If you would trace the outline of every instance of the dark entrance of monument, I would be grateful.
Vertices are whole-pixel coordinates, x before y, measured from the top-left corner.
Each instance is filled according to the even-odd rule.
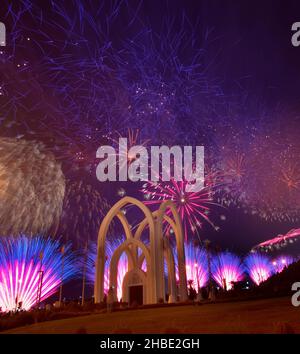
[[[134,303],[139,304],[137,305],[142,305],[143,303],[143,285],[135,285],[133,286],[129,286],[129,305],[131,305]]]

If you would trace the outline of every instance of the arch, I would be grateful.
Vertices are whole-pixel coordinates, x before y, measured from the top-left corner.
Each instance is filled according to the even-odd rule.
[[[175,264],[173,251],[167,238],[163,237],[164,247],[164,259],[166,259],[167,266],[168,270],[168,288],[170,293],[169,296],[169,302],[176,302],[177,294],[176,279]],[[140,224],[134,235],[135,238],[140,239],[141,235],[143,231],[147,225],[147,221],[145,218]],[[176,224],[165,212],[164,216],[164,220],[171,226],[173,230],[176,230]],[[144,256],[145,255],[141,254],[138,260],[138,267],[141,268],[144,260]],[[152,212],[154,218],[156,220],[159,210]]]
[[[109,268],[110,272],[110,286],[117,286],[117,268],[119,259],[122,253],[126,252],[130,265],[126,275],[127,283],[130,279],[130,274],[135,274],[140,276],[146,289],[144,302],[148,303],[155,303],[165,298],[164,258],[166,259],[168,270],[168,286],[170,294],[170,302],[176,301],[176,283],[174,254],[168,241],[163,234],[163,220],[167,221],[173,229],[175,234],[177,251],[180,285],[180,298],[183,302],[187,297],[187,291],[183,237],[182,227],[180,218],[173,201],[166,201],[161,204],[159,209],[152,213],[145,204],[132,197],[124,197],[113,206],[102,221],[98,235],[96,269],[94,295],[96,304],[103,299],[104,291],[105,244],[107,233],[110,225],[114,217],[118,217],[125,231],[126,239],[115,251],[110,262]],[[120,210],[127,204],[137,206],[145,216],[133,236],[130,226],[126,217]],[[149,227],[149,231],[150,243],[148,248],[140,239],[142,233],[146,226]],[[147,270],[146,275],[140,268],[145,257],[147,264]],[[166,213],[169,208],[173,219]],[[142,254],[138,255],[138,248],[142,249]]]
[[[104,282],[105,260],[105,243],[108,229],[114,217],[117,216],[121,222],[124,229],[126,238],[131,239],[133,238],[130,226],[125,215],[121,212],[121,208],[128,204],[136,205],[144,214],[148,222],[149,226],[150,240],[154,241],[155,231],[155,226],[151,211],[140,201],[134,198],[130,197],[124,197],[119,201],[112,207],[104,218],[100,226],[98,235],[97,248],[96,269],[95,276],[94,297],[96,303],[103,301],[104,291]],[[153,284],[153,287],[156,287],[155,280],[155,274],[151,274]],[[153,249],[152,263],[155,264],[155,253]],[[152,242],[152,248],[155,243],[156,242]]]
[[[177,297],[176,276],[175,266],[174,255],[168,239],[165,238],[163,241],[164,243],[164,258],[166,261],[168,272],[168,281],[169,301],[171,303],[176,302]],[[142,267],[145,257],[143,253],[138,257],[137,267],[138,269],[142,269]],[[164,268],[163,271],[164,273]]]
[[[117,280],[118,266],[118,262],[122,254],[127,250],[132,258],[134,266],[127,274],[134,271],[139,269],[137,266],[137,261],[132,251],[129,247],[133,245],[141,249],[146,260],[147,270],[149,266],[149,274],[151,274],[151,260],[149,251],[147,247],[140,241],[133,238],[125,241],[115,250],[110,262],[109,271],[110,277],[109,282],[109,286],[112,286],[115,290],[117,287]],[[145,297],[147,303],[151,301],[151,294]],[[115,296],[116,299],[116,293]]]

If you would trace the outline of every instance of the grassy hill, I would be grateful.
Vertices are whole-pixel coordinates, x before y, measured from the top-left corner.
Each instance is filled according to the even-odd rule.
[[[39,323],[23,327],[16,328],[2,333],[300,333],[300,308],[293,307],[289,297],[278,298],[227,303],[215,303],[200,305],[188,305],[184,306],[142,309],[109,313],[104,313],[46,322]]]

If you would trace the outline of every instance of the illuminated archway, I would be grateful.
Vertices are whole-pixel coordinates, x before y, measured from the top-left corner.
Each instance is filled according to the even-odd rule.
[[[124,229],[126,239],[115,251],[110,262],[110,286],[116,287],[117,275],[117,267],[119,259],[123,252],[127,254],[129,266],[128,272],[123,281],[123,291],[127,292],[128,283],[133,275],[139,276],[144,287],[143,303],[156,303],[165,299],[164,264],[164,257],[167,261],[168,271],[170,303],[176,301],[177,296],[176,289],[174,255],[167,239],[163,234],[163,222],[167,221],[175,232],[179,270],[179,290],[180,300],[183,301],[187,299],[187,294],[183,237],[181,221],[174,204],[170,201],[163,202],[158,210],[152,213],[143,203],[136,199],[131,197],[124,197],[112,207],[103,220],[99,230],[97,248],[96,271],[94,293],[96,303],[102,302],[104,295],[104,287],[105,251],[105,245],[107,233],[110,225],[114,217],[118,217]],[[128,204],[133,205],[140,209],[143,213],[145,217],[140,224],[134,235],[126,217],[121,210]],[[142,233],[146,226],[149,230],[149,238],[150,242],[147,247],[140,239]],[[146,260],[148,270],[144,273],[141,269],[144,258]],[[170,209],[172,218],[165,213]],[[137,249],[142,250],[142,254],[138,254]],[[129,297],[125,295],[126,300]]]

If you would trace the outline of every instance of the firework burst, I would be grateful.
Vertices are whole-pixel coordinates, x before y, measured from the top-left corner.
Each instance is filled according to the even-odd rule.
[[[212,265],[212,273],[213,277],[220,287],[226,290],[230,290],[233,286],[232,282],[237,282],[243,279],[244,275],[244,268],[239,257],[229,252],[224,252],[217,255],[213,258]]]
[[[164,16],[162,27],[156,28],[145,22],[142,3],[137,9],[126,1],[117,3],[112,1],[99,5],[75,1],[72,7],[52,2],[46,10],[30,1],[12,6],[5,0],[7,12],[3,14],[10,29],[10,38],[0,58],[0,62],[3,79],[0,83],[3,103],[0,108],[4,131],[10,134],[21,134],[46,141],[62,160],[75,168],[90,169],[100,140],[105,143],[105,138],[115,131],[125,132],[129,126],[132,132],[139,131],[142,141],[150,140],[156,143],[171,143],[177,138],[186,141],[191,138],[187,131],[190,126],[194,138],[198,133],[192,124],[196,115],[202,116],[211,110],[224,94],[208,70],[215,55],[205,59],[205,47],[209,42],[209,31],[201,31],[201,36],[196,35],[197,23],[192,24],[184,14],[176,20],[171,16]],[[127,25],[119,29],[119,18],[125,16]],[[193,110],[195,98],[198,102],[197,109]]]
[[[54,234],[57,231],[65,192],[65,179],[60,166],[56,161],[53,155],[46,151],[43,144],[32,141],[26,141],[22,139],[0,138],[0,229],[1,235],[17,235],[23,233],[29,234],[46,233],[52,228]]]
[[[220,159],[218,166],[220,173],[223,177],[223,182],[218,190],[216,194],[216,198],[220,204],[227,206],[232,206],[243,209],[245,213],[256,215],[268,221],[287,221],[294,222],[298,220],[300,214],[299,193],[299,185],[300,167],[297,161],[297,157],[300,147],[295,134],[283,132],[278,133],[269,127],[265,127],[248,134],[240,134],[236,142],[232,145],[226,141],[220,149]],[[295,128],[295,132],[299,131]]]
[[[272,263],[274,269],[276,273],[280,273],[281,272],[287,267],[291,264],[295,262],[295,260],[293,257],[286,255],[281,255],[273,260]]]
[[[273,273],[272,264],[269,258],[266,256],[262,254],[258,253],[251,253],[245,258],[244,262],[248,273],[253,282],[257,285],[259,285],[263,282],[267,280],[272,274]]]
[[[48,238],[44,238],[37,236],[30,238],[23,236],[16,238],[0,238],[0,306],[2,311],[13,311],[18,308],[28,310],[41,301],[46,299],[57,291],[61,283],[67,281],[76,274],[74,259],[69,244],[62,249],[59,242]]]
[[[181,217],[185,236],[185,240],[187,240],[190,230],[193,234],[197,233],[197,230],[202,227],[203,222],[207,222],[218,231],[218,227],[214,225],[210,218],[210,209],[212,205],[216,205],[213,200],[212,185],[206,183],[206,186],[198,192],[187,192],[186,188],[189,182],[185,180],[181,181],[177,181],[173,178],[168,182],[161,181],[157,182],[148,182],[143,185],[142,191],[144,195],[146,205],[154,205],[166,200],[170,200],[174,202]],[[171,231],[170,226],[167,231]]]
[[[187,281],[191,284],[194,289],[199,289],[203,287],[207,284],[208,280],[208,267],[206,251],[203,249],[194,245],[193,243],[189,242],[185,244],[185,253],[186,267]]]

